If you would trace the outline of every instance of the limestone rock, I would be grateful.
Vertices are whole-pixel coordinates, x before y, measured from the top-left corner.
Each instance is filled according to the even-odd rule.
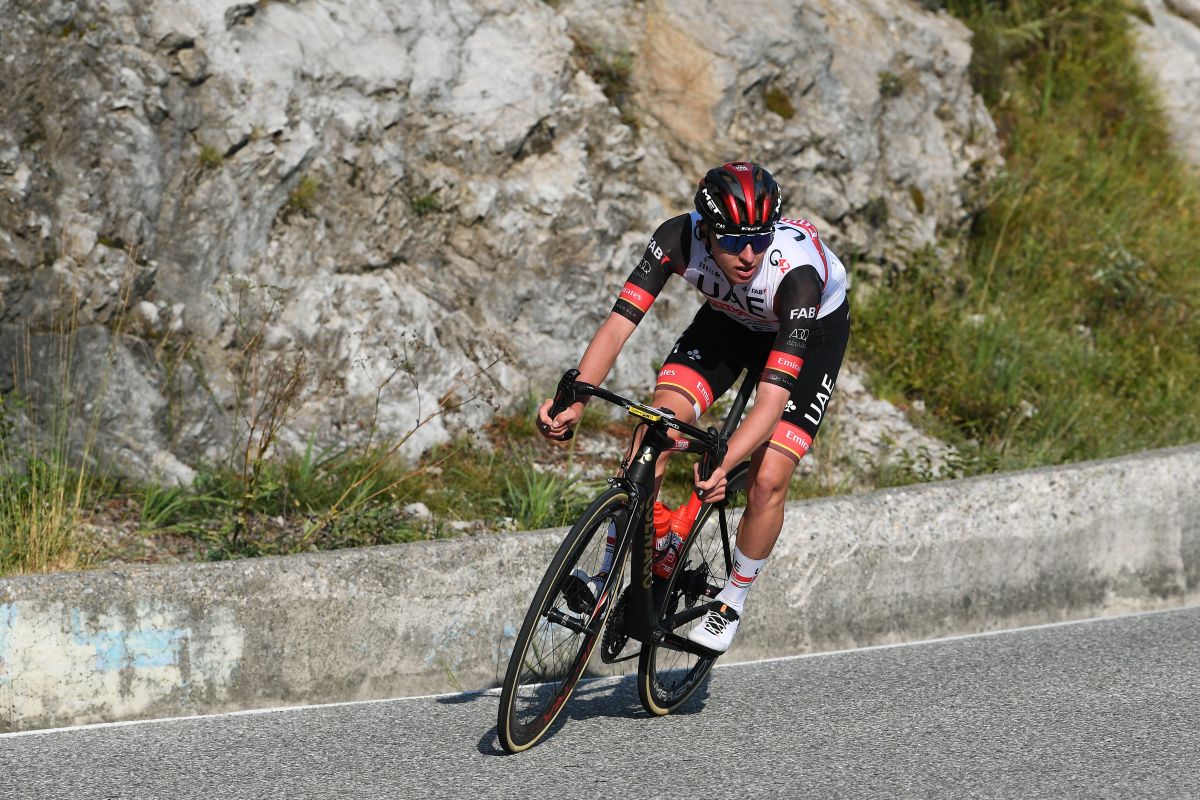
[[[1165,109],[1172,131],[1172,137],[1182,156],[1193,165],[1200,167],[1200,0],[1144,0],[1143,4],[1154,24],[1149,25],[1132,17],[1139,44],[1137,54],[1147,72],[1154,77],[1162,95]]]
[[[302,0],[254,4],[205,0],[0,2],[0,325],[48,336],[64,310],[76,313],[80,341],[115,354],[90,376],[104,417],[95,451],[130,475],[187,477],[186,464],[228,458],[272,392],[291,391],[280,445],[300,448],[313,430],[325,447],[357,440],[372,428],[393,437],[419,426],[405,448],[410,454],[480,423],[533,388],[542,391],[579,356],[659,220],[687,209],[695,180],[713,162],[741,156],[769,164],[785,188],[787,213],[811,217],[860,278],[923,247],[953,240],[978,204],[978,188],[999,163],[995,129],[968,81],[969,32],[950,17],[904,0],[654,1],[428,0]],[[610,380],[619,388],[644,390],[658,361],[699,304],[689,288],[671,285],[634,338]]]

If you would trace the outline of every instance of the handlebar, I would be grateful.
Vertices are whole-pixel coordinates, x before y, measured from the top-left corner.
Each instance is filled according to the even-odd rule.
[[[577,380],[580,373],[576,368],[565,371],[559,382],[549,414],[552,419],[572,404],[586,397],[595,396],[624,408],[628,413],[654,425],[675,430],[684,436],[685,446],[676,446],[676,450],[700,450],[705,452],[700,464],[700,478],[705,481],[723,460],[727,449],[727,438],[715,428],[701,429],[678,420],[668,409],[656,408],[631,400],[607,389]],[[575,432],[568,430],[563,440],[569,440]]]

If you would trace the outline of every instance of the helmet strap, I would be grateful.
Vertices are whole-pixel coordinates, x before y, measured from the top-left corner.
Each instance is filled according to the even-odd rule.
[[[711,234],[712,230],[710,226],[702,220],[698,222],[698,229],[699,237],[703,244],[709,257],[712,258]]]

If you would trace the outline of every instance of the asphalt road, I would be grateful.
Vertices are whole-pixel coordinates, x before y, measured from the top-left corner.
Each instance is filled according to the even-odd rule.
[[[1200,607],[1173,611],[909,645],[722,667],[681,713],[654,720],[641,711],[633,681],[613,679],[583,683],[548,739],[523,755],[502,756],[495,739],[496,694],[470,694],[0,736],[0,798],[340,798],[641,797],[1118,798],[1200,798]]]

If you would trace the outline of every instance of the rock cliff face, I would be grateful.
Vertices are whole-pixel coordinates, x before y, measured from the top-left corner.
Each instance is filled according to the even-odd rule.
[[[1181,155],[1194,166],[1200,167],[1200,0],[1143,0],[1150,24],[1135,21],[1134,25],[1139,44],[1138,55],[1146,71],[1155,81],[1161,93],[1175,144]]]
[[[861,281],[958,232],[975,209],[978,187],[1000,162],[993,124],[968,82],[969,33],[945,14],[906,0],[787,0],[783,2],[648,0],[549,3],[538,0],[340,0],[0,2],[0,351],[29,353],[29,371],[0,363],[0,390],[61,382],[63,359],[51,357],[64,316],[76,330],[71,391],[100,408],[97,452],[126,474],[186,479],[198,459],[225,459],[254,419],[259,429],[281,419],[283,445],[301,444],[311,430],[324,444],[352,440],[376,420],[386,434],[401,434],[440,403],[470,402],[424,426],[408,444],[412,452],[484,418],[536,386],[543,388],[576,359],[659,220],[687,209],[695,180],[710,163],[745,157],[768,164],[784,186],[786,213],[811,217]],[[669,342],[699,305],[686,287],[670,285],[613,373],[618,387],[646,387]]]

